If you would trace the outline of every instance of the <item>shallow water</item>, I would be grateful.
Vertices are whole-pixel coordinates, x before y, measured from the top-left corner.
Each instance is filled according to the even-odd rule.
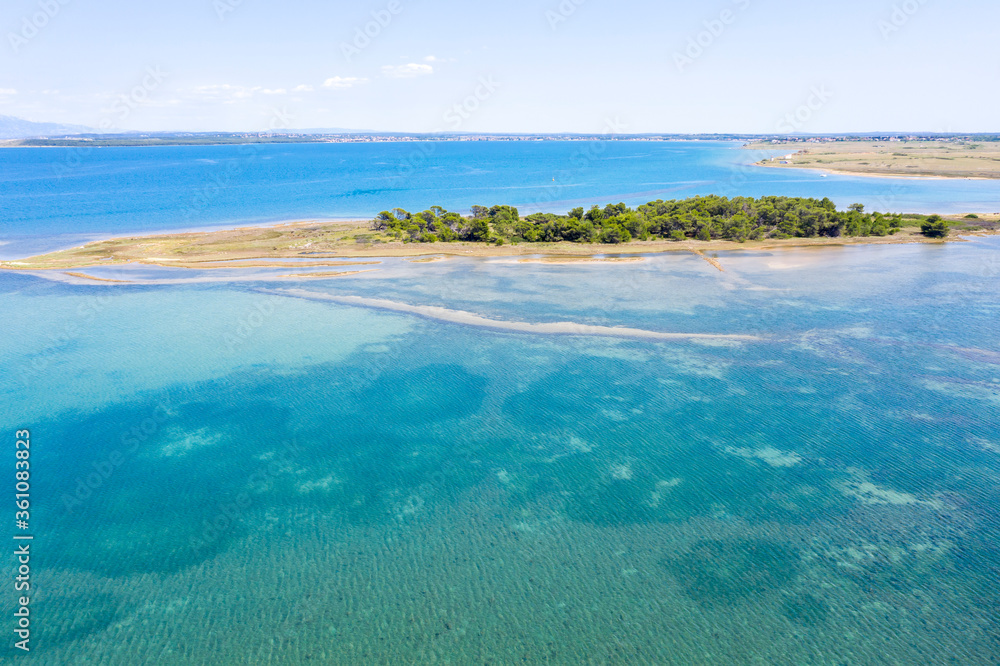
[[[4,431],[32,428],[36,598],[34,663],[669,663],[994,664],[1000,659],[997,580],[1000,573],[1000,285],[1000,242],[993,238],[944,245],[878,246],[718,253],[724,274],[694,255],[668,254],[619,265],[552,265],[464,259],[422,264],[388,260],[377,273],[300,284],[310,291],[458,310],[501,321],[624,326],[653,331],[757,336],[760,340],[657,340],[496,330],[411,314],[273,294],[289,282],[142,286],[63,284],[28,275],[0,273],[0,305],[14,323],[0,342]]]

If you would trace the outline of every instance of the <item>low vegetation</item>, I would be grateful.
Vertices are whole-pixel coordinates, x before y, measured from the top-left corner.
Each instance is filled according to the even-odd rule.
[[[887,141],[881,140],[829,142],[812,139],[795,141],[749,144],[747,148],[758,150],[794,150],[792,154],[762,160],[758,165],[779,168],[808,168],[846,174],[900,177],[926,177],[1000,179],[1000,142],[988,141],[973,142],[960,139]]]

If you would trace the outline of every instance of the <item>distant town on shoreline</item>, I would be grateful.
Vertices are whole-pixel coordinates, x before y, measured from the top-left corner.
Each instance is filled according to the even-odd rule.
[[[903,142],[912,141],[969,142],[1000,142],[1000,133],[972,134],[948,133],[859,133],[813,135],[719,133],[691,134],[651,133],[634,134],[614,132],[610,127],[606,132],[588,133],[543,133],[531,134],[509,133],[418,133],[339,129],[293,130],[249,132],[135,132],[111,134],[95,132],[51,133],[30,137],[0,139],[0,146],[22,147],[129,146],[328,143],[424,142],[429,141],[453,142],[576,141],[731,141],[757,144],[768,143],[775,145],[829,143],[867,141]]]

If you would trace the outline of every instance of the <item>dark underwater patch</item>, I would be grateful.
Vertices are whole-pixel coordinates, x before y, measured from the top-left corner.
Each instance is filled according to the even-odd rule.
[[[711,541],[704,540],[698,542],[685,554],[665,562],[666,569],[681,585],[688,596],[702,604],[717,606],[732,606],[750,600],[755,597],[772,594],[790,584],[797,575],[800,557],[797,550],[778,543],[761,540],[738,541],[734,540]]]
[[[444,420],[466,417],[477,412],[486,396],[486,379],[470,373],[458,364],[431,364],[420,368],[400,370],[394,369],[380,376],[367,391],[371,406],[380,414],[380,420],[399,425],[423,425]]]
[[[32,622],[31,648],[32,653],[43,652],[89,636],[101,633],[119,619],[118,603],[112,595],[102,594],[91,595],[81,594],[58,594],[45,597],[31,604]],[[9,650],[8,654],[20,653],[21,650]]]
[[[213,403],[191,402],[181,404],[156,401],[116,404],[88,417],[63,419],[67,427],[43,429],[46,452],[39,460],[45,471],[39,473],[38,512],[47,548],[40,552],[39,565],[87,570],[110,577],[141,573],[170,573],[197,564],[225,550],[233,539],[243,535],[261,490],[250,482],[254,474],[268,474],[267,465],[259,456],[278,447],[288,434],[286,411],[263,401],[222,400]]]
[[[829,605],[824,601],[808,593],[799,593],[785,600],[782,605],[781,612],[788,619],[800,625],[807,627],[816,627],[824,624],[827,620],[830,612]]]

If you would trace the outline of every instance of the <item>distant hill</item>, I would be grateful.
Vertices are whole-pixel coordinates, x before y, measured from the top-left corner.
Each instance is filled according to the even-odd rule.
[[[0,115],[0,139],[17,139],[74,135],[97,132],[92,128],[75,125],[65,125],[53,123],[40,123],[28,121],[17,117]]]

